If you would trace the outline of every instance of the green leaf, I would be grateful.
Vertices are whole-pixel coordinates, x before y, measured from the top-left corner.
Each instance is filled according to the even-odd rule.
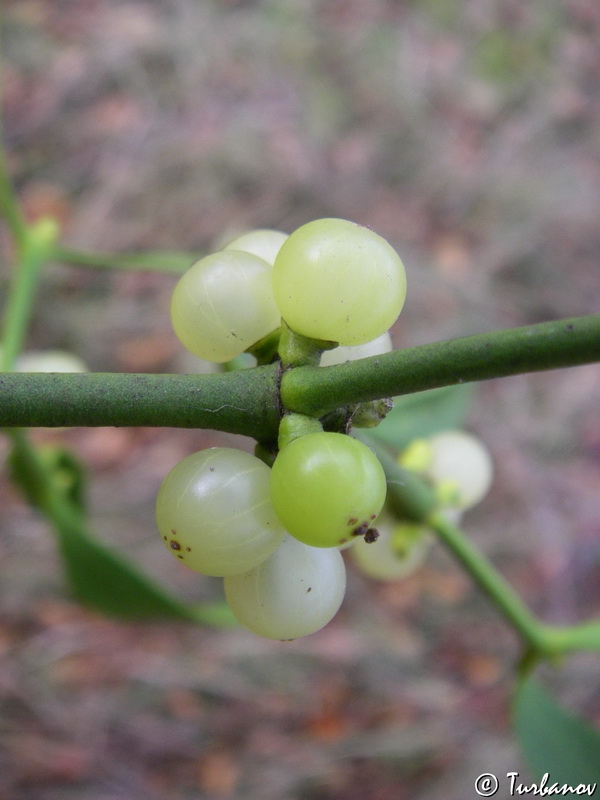
[[[110,616],[132,619],[157,618],[170,618],[200,622],[220,627],[230,622],[220,605],[191,607],[166,593],[153,581],[119,553],[107,547],[85,531],[77,515],[63,506],[54,517],[62,556],[67,576],[75,594],[84,603]]]
[[[10,480],[20,489],[28,503],[31,507],[43,510],[48,490],[48,484],[47,473],[31,468],[31,449],[21,447],[18,442],[8,454],[6,461],[7,472]],[[38,457],[41,462],[43,458],[38,452]]]
[[[379,426],[370,430],[370,435],[386,442],[397,449],[402,449],[415,438],[427,437],[444,430],[462,427],[468,412],[473,391],[472,384],[460,384],[398,397],[394,399],[394,407]]]
[[[85,510],[86,476],[84,467],[72,453],[63,447],[55,445],[41,445],[36,448],[36,456],[42,466],[42,470],[31,469],[31,452],[17,444],[11,451],[7,459],[7,465],[10,479],[20,488],[30,505],[43,511],[48,491],[62,493],[80,511]]]
[[[583,720],[560,707],[549,693],[533,679],[529,678],[522,682],[517,692],[514,710],[514,722],[518,741],[524,756],[537,781],[541,781],[548,772],[547,788],[554,783],[575,788],[587,785],[600,784],[600,733]],[[581,787],[579,792],[560,793],[561,797],[574,798],[583,794]]]
[[[53,480],[58,489],[64,491],[67,497],[79,511],[84,512],[86,503],[86,472],[82,463],[67,448],[50,445],[43,448],[38,448],[41,457],[47,461],[48,467],[53,471]]]
[[[52,525],[58,541],[67,577],[75,594],[82,602],[107,615],[128,619],[167,618],[198,622],[219,627],[230,624],[233,616],[224,603],[190,606],[163,591],[161,587],[118,552],[107,547],[88,532],[84,520],[83,509],[84,479],[83,470],[74,457],[59,448],[35,448],[21,430],[15,429],[9,433],[14,445],[10,457],[10,474],[31,505],[39,509]]]

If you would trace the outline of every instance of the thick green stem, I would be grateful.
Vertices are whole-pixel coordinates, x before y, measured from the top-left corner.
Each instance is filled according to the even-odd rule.
[[[518,328],[481,334],[402,350],[330,367],[299,367],[284,373],[281,386],[282,405],[288,410],[319,417],[341,406],[456,384],[484,380],[518,374],[580,365],[600,360],[600,314],[549,322]]]
[[[278,404],[277,365],[212,375],[161,375],[93,373],[89,374],[57,373],[8,373],[0,375],[0,426],[8,427],[119,426],[158,426],[188,428],[206,428],[247,435],[263,441],[276,440],[280,418]]]
[[[252,436],[262,440],[275,440],[280,416],[277,365],[272,365],[220,375],[199,376],[102,374],[80,375],[4,375],[0,377],[0,426],[103,426],[138,425],[184,427],[205,427]],[[346,405],[458,383],[600,361],[600,314],[582,317],[475,336],[413,348],[332,367],[299,367],[286,371],[281,380],[281,400],[285,410],[317,416]]]
[[[383,467],[388,483],[387,502],[395,513],[400,517],[412,522],[423,523],[427,518],[438,507],[438,502],[432,486],[424,481],[419,475],[400,466],[391,451],[386,445],[362,431],[354,431],[354,437],[360,440],[372,449]]]

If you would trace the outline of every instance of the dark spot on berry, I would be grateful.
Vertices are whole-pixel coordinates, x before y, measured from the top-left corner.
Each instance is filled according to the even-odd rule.
[[[364,536],[365,542],[369,544],[374,542],[378,539],[380,534],[378,530],[373,528],[369,528],[366,532]]]
[[[186,551],[189,552],[191,552],[191,548],[190,547],[186,547]]]
[[[306,592],[307,593],[311,592],[312,591],[312,587],[309,587]]]
[[[177,542],[173,540],[171,540],[171,542],[169,544],[170,548],[176,551],[178,551],[181,549],[181,545]]]
[[[183,560],[184,556],[183,558],[183,555],[178,555],[177,557],[182,560]]]
[[[171,533],[174,537],[176,534],[176,530],[172,529],[171,528]]]
[[[215,470],[215,468],[213,467],[209,467],[209,471],[212,472],[216,471]]]
[[[371,520],[375,520],[377,516],[376,514],[372,514],[370,517]]]
[[[358,522],[358,518],[350,518],[347,524],[350,526],[355,526]]]
[[[355,536],[363,536],[366,534],[369,527],[367,523],[365,522],[358,527],[354,530],[352,531],[352,535]]]
[[[168,541],[168,537],[166,536],[165,536],[162,538],[166,541]]]

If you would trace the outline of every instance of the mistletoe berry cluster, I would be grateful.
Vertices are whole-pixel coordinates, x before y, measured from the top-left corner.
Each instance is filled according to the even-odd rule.
[[[405,530],[402,547],[397,533],[390,551],[390,512],[385,508],[386,478],[380,462],[369,447],[345,432],[325,431],[319,420],[285,412],[280,427],[279,448],[271,464],[245,451],[219,446],[188,455],[169,472],[159,489],[156,506],[157,525],[166,548],[185,565],[205,575],[223,577],[225,596],[236,618],[249,629],[268,638],[290,640],[312,633],[330,621],[341,605],[347,582],[342,550],[348,547],[376,555],[386,550],[390,576],[396,574],[398,565],[415,561],[426,540],[419,529]],[[406,279],[402,261],[389,243],[369,229],[342,219],[321,219],[306,224],[288,236],[278,231],[260,230],[249,232],[193,265],[182,277],[173,291],[171,314],[174,331],[185,347],[199,357],[221,364],[256,348],[268,337],[293,336],[312,343],[324,366],[391,350],[389,332],[405,303]],[[286,359],[285,347],[278,347],[283,369],[295,366]],[[377,547],[380,522],[385,535]],[[427,464],[435,471],[433,455]]]

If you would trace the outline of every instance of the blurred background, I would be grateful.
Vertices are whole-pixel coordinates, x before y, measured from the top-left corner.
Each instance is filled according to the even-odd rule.
[[[60,219],[65,243],[79,249],[121,252],[173,249],[202,254],[249,227],[290,230],[315,217],[340,216],[371,226],[397,248],[407,266],[409,297],[393,333],[395,347],[598,311],[600,299],[600,5],[594,0],[463,0],[326,0],[222,0],[4,0],[2,7],[4,137],[11,171],[28,220],[48,214]],[[526,774],[508,725],[518,641],[440,545],[423,568],[402,583],[379,584],[351,572],[345,604],[331,625],[304,640],[286,644],[264,641],[240,629],[221,631],[181,624],[120,624],[80,608],[66,591],[51,532],[2,476],[0,487],[0,796],[9,800],[181,800],[185,799],[434,800],[474,797],[474,779],[483,772]],[[490,497],[465,517],[465,528],[539,615],[555,624],[583,619],[600,611],[600,368],[591,367],[491,381],[478,387],[467,424],[491,449],[498,474]],[[51,265],[45,273],[28,347],[70,349],[95,371],[177,372],[194,370],[170,328],[168,307],[175,276]],[[219,596],[219,583],[190,574],[165,555],[153,522],[154,495],[165,473],[186,454],[217,443],[252,449],[251,440],[204,431],[100,428],[34,432],[37,442],[65,441],[90,468],[91,528],[180,595],[196,601]],[[566,706],[600,722],[598,658],[579,654],[544,676]],[[10,273],[10,251],[2,230],[1,294]]]

